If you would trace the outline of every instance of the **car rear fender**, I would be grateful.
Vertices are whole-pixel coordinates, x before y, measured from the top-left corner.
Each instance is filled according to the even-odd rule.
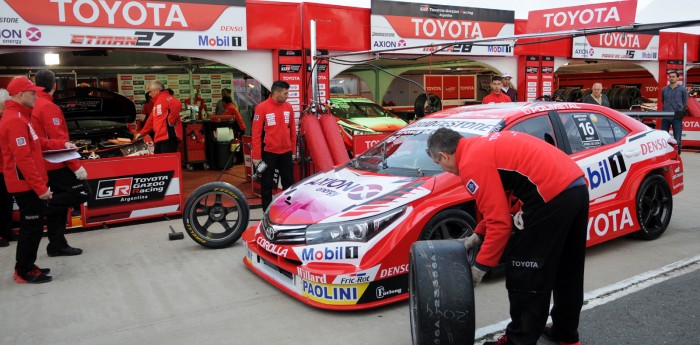
[[[618,198],[623,199],[634,199],[643,179],[650,175],[655,174],[661,175],[666,179],[670,186],[674,185],[673,180],[674,170],[679,167],[682,173],[682,162],[680,160],[667,160],[646,166],[642,169],[636,170],[634,175],[630,176],[628,182],[620,191]],[[674,195],[683,190],[681,186],[680,188],[674,191],[672,187],[672,190]],[[683,177],[681,176],[681,182]]]

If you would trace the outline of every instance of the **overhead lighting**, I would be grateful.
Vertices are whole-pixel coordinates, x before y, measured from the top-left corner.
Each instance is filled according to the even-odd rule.
[[[253,83],[249,83],[248,85],[250,89],[251,87],[251,89],[255,88],[255,85]]]
[[[60,63],[59,58],[59,54],[53,53],[47,53],[44,55],[45,59],[45,65],[50,66],[55,65],[59,65]]]

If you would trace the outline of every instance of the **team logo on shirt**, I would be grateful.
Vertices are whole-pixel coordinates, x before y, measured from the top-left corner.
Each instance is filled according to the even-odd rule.
[[[16,142],[17,146],[22,146],[26,145],[26,141],[24,137],[18,137],[17,139],[16,137]]]
[[[473,195],[475,194],[479,187],[473,180],[469,180],[466,186],[467,190]]]
[[[254,120],[253,118],[254,121],[258,121],[259,117],[258,113],[257,115],[256,113],[254,116]]]
[[[60,119],[58,118],[53,118],[53,124],[58,126],[59,124],[60,126]]]
[[[30,132],[31,135],[33,140],[38,140],[38,137],[36,133],[31,125],[28,125]]]

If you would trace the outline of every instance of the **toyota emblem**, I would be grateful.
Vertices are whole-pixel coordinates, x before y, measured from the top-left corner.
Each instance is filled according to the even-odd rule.
[[[273,227],[271,226],[270,226],[265,229],[265,232],[266,236],[269,240],[273,240],[275,235],[275,231]]]

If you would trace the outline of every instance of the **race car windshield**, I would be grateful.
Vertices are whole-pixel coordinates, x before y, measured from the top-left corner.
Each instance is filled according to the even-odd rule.
[[[413,177],[438,175],[444,171],[426,154],[427,140],[433,130],[421,129],[404,129],[392,135],[383,141],[368,150],[349,163],[354,168],[360,170],[396,176],[408,176]],[[477,134],[462,132],[461,134],[466,137],[472,136]]]
[[[350,119],[354,118],[375,117],[387,117],[392,116],[390,113],[378,105],[373,103],[367,102],[345,101],[339,102],[331,109],[332,114],[337,117]]]

